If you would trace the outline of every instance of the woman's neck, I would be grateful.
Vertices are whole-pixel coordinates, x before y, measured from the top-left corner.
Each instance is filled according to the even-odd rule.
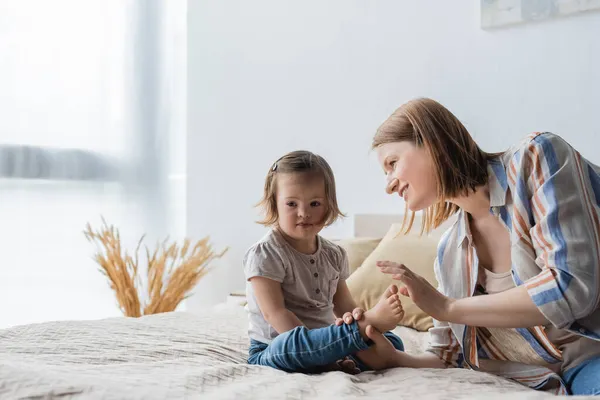
[[[472,218],[476,220],[482,219],[490,216],[490,198],[488,184],[476,188],[476,190],[468,195],[460,197],[450,200],[450,202],[456,205],[464,211],[471,215]]]

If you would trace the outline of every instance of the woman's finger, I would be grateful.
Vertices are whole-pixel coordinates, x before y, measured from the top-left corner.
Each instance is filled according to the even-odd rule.
[[[335,325],[337,326],[341,326],[344,322],[342,318],[336,318],[335,321]]]
[[[381,262],[378,262],[377,265],[379,268],[381,272],[389,274],[405,272],[412,272],[403,264],[401,264],[385,261]]]
[[[354,319],[351,312],[345,312],[342,318],[343,318],[344,323],[349,324],[351,324],[354,320]]]
[[[394,275],[399,275],[410,276],[408,277],[414,278],[418,277],[418,274],[416,274],[406,267],[402,266],[401,268],[392,269],[392,268],[389,269],[385,269],[380,267],[380,271],[383,273]]]
[[[407,287],[400,287],[399,289],[399,293],[403,295],[403,296],[410,297],[410,295]]]
[[[387,260],[376,261],[376,265],[380,267],[401,267],[404,265],[402,264]]]
[[[406,285],[410,285],[411,282],[412,284],[412,278],[405,273],[400,273],[398,274],[392,274],[392,279],[401,281],[402,282]]]
[[[395,274],[404,272],[403,270],[397,267],[379,267],[380,272],[387,274]]]
[[[358,321],[363,318],[364,311],[362,308],[355,308],[352,313],[354,320]]]
[[[385,260],[383,261],[377,261],[376,265],[381,268],[397,268],[397,269],[410,271],[410,269],[404,264]]]

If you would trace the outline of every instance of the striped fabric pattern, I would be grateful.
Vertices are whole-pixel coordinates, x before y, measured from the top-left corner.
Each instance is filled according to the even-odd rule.
[[[511,240],[512,277],[516,285],[525,285],[532,300],[553,325],[596,340],[600,339],[600,168],[590,162],[559,136],[549,133],[535,133],[526,137],[517,145],[488,163],[490,202],[490,210],[508,230]],[[519,356],[506,356],[511,352],[501,349],[491,330],[434,320],[434,328],[430,329],[431,342],[429,350],[437,355],[449,366],[479,369],[509,378],[533,388],[565,395],[567,391],[560,376],[554,372],[562,359],[561,353],[547,337],[542,327],[512,330],[512,338],[527,349]],[[476,295],[478,267],[477,255],[472,243],[467,214],[459,210],[457,222],[445,233],[439,243],[435,269],[440,291],[451,298],[463,298]]]

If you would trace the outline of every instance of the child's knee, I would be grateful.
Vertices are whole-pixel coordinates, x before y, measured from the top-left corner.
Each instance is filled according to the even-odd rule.
[[[304,337],[308,331],[305,326],[299,326],[281,334],[274,338],[269,347],[270,347],[271,351],[275,351],[278,353],[286,352],[289,351],[291,346],[292,346]]]
[[[290,341],[296,342],[299,340],[305,340],[309,335],[309,329],[305,326],[298,326],[285,333],[285,340],[288,341],[292,340]]]

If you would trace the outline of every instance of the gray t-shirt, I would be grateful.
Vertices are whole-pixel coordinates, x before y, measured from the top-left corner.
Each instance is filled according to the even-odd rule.
[[[301,253],[293,248],[277,230],[271,230],[266,236],[247,251],[244,258],[244,270],[246,278],[247,309],[249,317],[249,338],[268,344],[278,335],[277,331],[265,320],[259,308],[249,279],[256,277],[265,277],[281,283],[286,308],[297,316],[307,328],[312,329],[328,326],[334,322],[333,299],[339,280],[346,280],[349,275],[349,266],[346,252],[339,246],[326,239],[318,236],[318,250],[311,255]]]

